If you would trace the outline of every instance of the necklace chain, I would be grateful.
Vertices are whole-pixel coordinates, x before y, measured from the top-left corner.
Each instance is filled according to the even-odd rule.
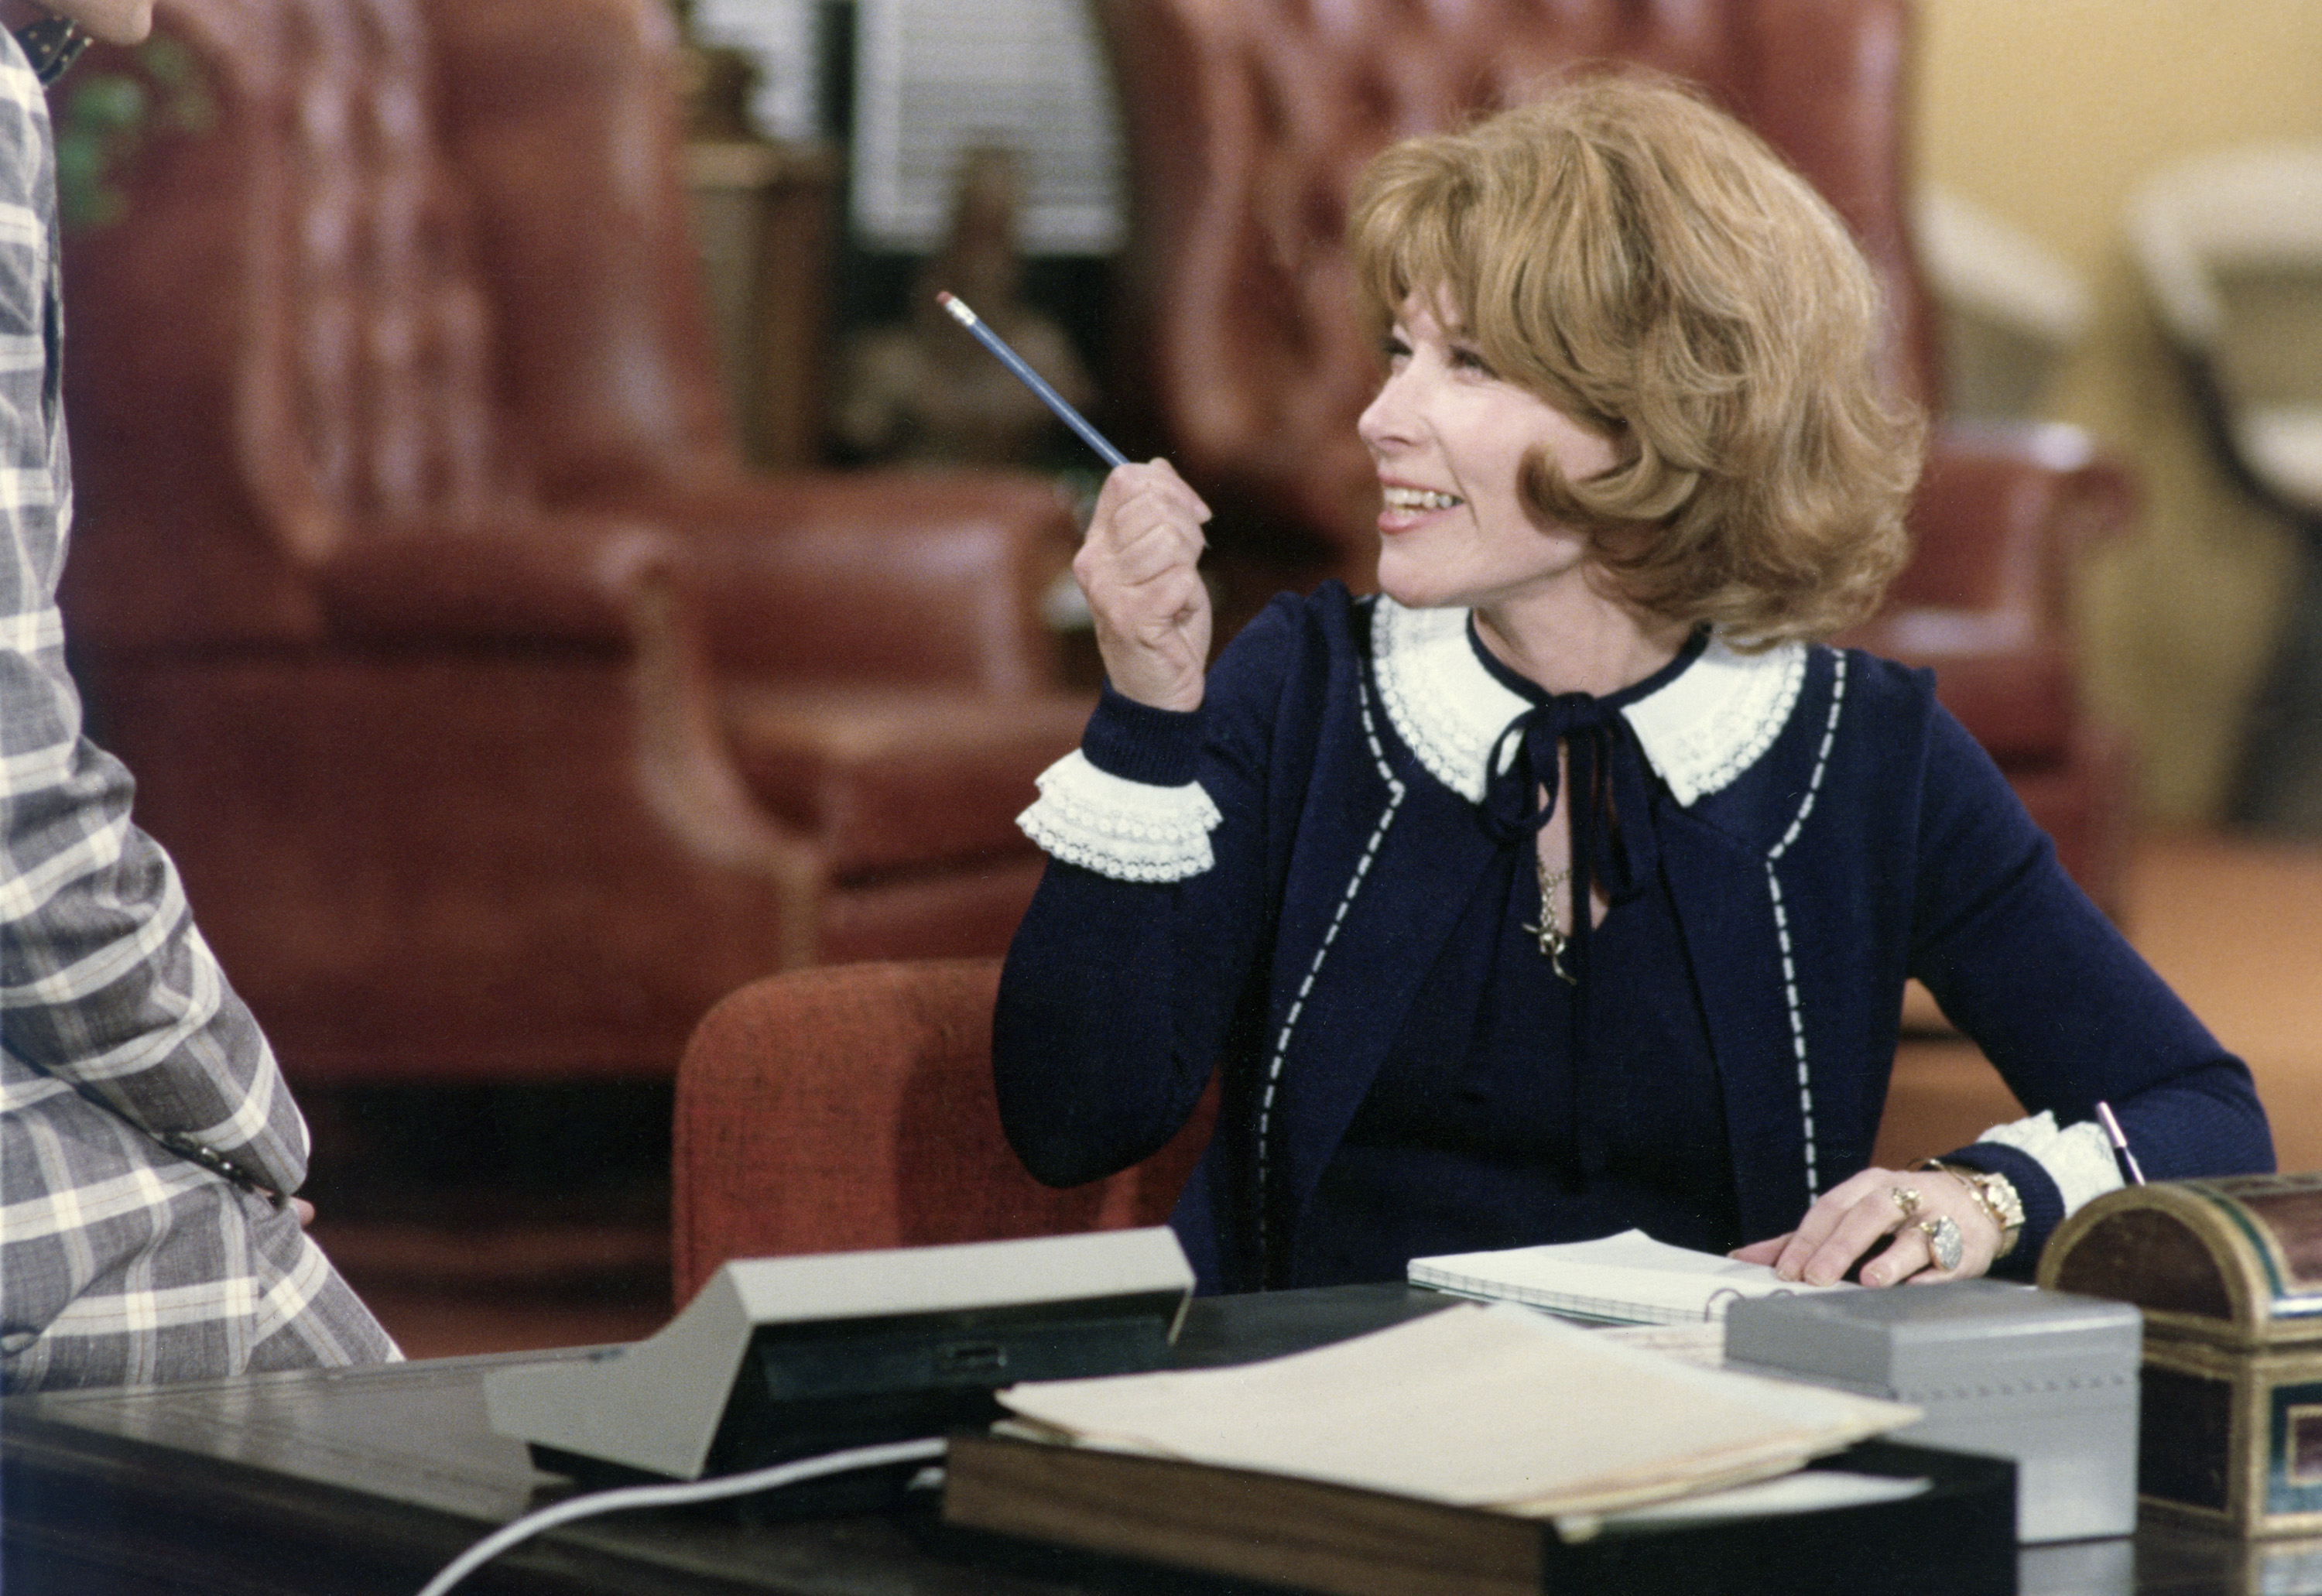
[[[1556,906],[1557,892],[1573,876],[1570,867],[1551,871],[1535,846],[1533,851],[1541,906],[1540,924],[1522,926],[1537,937],[1540,953],[1550,960],[1554,974],[1568,984],[1577,984],[1577,977],[1565,967],[1564,960],[1569,943]]]

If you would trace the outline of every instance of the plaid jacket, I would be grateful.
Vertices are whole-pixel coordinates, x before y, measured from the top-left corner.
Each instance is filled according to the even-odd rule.
[[[305,1177],[307,1131],[265,1040],[196,930],[171,861],[129,820],[132,782],[123,767],[85,740],[55,597],[70,519],[70,472],[60,403],[60,321],[53,150],[43,93],[13,38],[0,32],[0,1389],[157,1382],[398,1356],[391,1342],[298,1225],[286,1200]]]

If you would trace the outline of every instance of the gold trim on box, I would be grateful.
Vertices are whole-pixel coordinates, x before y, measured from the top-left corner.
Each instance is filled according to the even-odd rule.
[[[2294,1486],[2322,1486],[2322,1403],[2298,1403],[2285,1409],[2284,1447],[2281,1462],[2284,1478]],[[2310,1432],[2310,1446],[2300,1444],[2300,1429]]]
[[[2284,1204],[2312,1205],[2317,1232],[2322,1232],[2322,1173],[2164,1182],[2124,1188],[2090,1201],[2060,1226],[2042,1254],[2037,1278],[2043,1288],[2073,1290],[2133,1302],[2144,1312],[2147,1334],[2254,1348],[2322,1341],[2322,1246],[2294,1256],[2285,1250],[2268,1214]],[[2094,1259],[2094,1269],[2107,1283],[2091,1282],[2091,1257],[2075,1257],[2100,1227],[2146,1214],[2163,1217],[2180,1226],[2202,1249],[2217,1273],[2228,1312],[2226,1318],[2157,1306],[2137,1289],[2136,1260],[2131,1257],[2114,1272],[2111,1259]]]

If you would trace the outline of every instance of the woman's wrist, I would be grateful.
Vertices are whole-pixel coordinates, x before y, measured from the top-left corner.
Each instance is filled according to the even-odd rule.
[[[2024,1203],[2013,1182],[2006,1175],[1931,1158],[1919,1161],[1913,1169],[1942,1172],[1961,1183],[1974,1200],[1979,1212],[1992,1225],[1997,1240],[1992,1257],[1996,1260],[2008,1256],[2019,1240],[2025,1222]]]

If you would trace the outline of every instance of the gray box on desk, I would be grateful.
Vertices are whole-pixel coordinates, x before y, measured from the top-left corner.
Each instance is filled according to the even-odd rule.
[[[1896,1440],[2011,1458],[2018,1468],[2018,1537],[2031,1543],[2129,1534],[2135,1524],[2141,1315],[2125,1304],[1982,1280],[1928,1286],[1750,1300],[1734,1302],[1724,1319],[1727,1364],[1909,1402],[1926,1410],[1924,1421],[1895,1433]]]

